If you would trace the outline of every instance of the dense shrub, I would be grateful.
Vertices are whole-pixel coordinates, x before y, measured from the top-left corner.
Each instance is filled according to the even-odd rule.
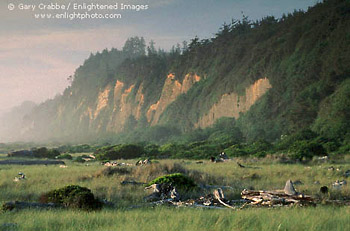
[[[68,145],[64,145],[57,148],[60,152],[78,153],[84,153],[93,152],[97,149],[95,148],[97,147],[91,146],[88,144],[83,144],[81,145],[73,145],[75,146]]]
[[[45,147],[40,147],[42,148],[35,148],[31,151],[33,151],[33,156],[37,158],[47,158],[54,159],[55,157],[60,155],[60,152],[56,149],[49,149]]]
[[[299,161],[312,159],[313,156],[319,156],[324,155],[327,153],[326,152],[322,145],[314,141],[309,142],[307,141],[297,141],[290,147],[288,152],[290,157],[295,160],[299,160]]]
[[[56,156],[56,159],[64,159],[71,160],[74,158],[69,154],[62,154],[58,156]]]
[[[346,144],[348,145],[344,145],[339,148],[338,152],[341,154],[346,154],[350,153],[350,144]]]
[[[155,157],[159,155],[160,153],[159,148],[161,148],[157,145],[153,144],[148,144],[150,145],[146,145],[144,148],[145,155],[149,157]]]
[[[261,139],[249,145],[245,148],[246,152],[250,154],[257,154],[266,153],[266,152],[271,150],[273,146],[273,145],[265,140],[264,140]]]
[[[102,147],[95,152],[97,160],[106,160],[125,159],[130,159],[137,158],[143,155],[144,154],[144,150],[143,146],[134,144],[123,144],[119,145]]]
[[[245,151],[244,146],[243,146],[239,144],[235,144],[237,145],[233,145],[228,148],[227,147],[224,151],[228,156],[233,157],[241,157],[246,156],[249,154]]]
[[[65,207],[70,208],[86,210],[96,210],[102,208],[102,204],[93,194],[90,189],[76,185],[70,185],[59,189],[53,190],[47,193],[41,195],[40,200],[41,203],[54,203],[62,205]]]
[[[283,150],[287,149],[296,142],[298,141],[309,140],[315,139],[317,136],[317,134],[309,129],[306,129],[302,130],[290,135],[285,135],[281,137],[281,138],[276,145],[276,148],[279,150]]]
[[[178,153],[183,153],[186,149],[185,145],[181,145],[176,143],[168,143],[163,145],[159,148],[161,155],[166,157],[169,156],[174,156],[180,154]]]
[[[188,191],[192,190],[196,188],[196,185],[192,179],[183,174],[179,173],[176,173],[172,174],[159,177],[153,180],[147,184],[149,186],[153,184],[168,184],[173,186],[181,190],[185,190]]]

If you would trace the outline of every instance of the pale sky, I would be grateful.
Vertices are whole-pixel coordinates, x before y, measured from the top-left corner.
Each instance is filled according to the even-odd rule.
[[[0,0],[0,114],[4,112],[26,100],[30,100],[39,103],[60,93],[68,86],[67,77],[74,74],[75,69],[92,53],[108,48],[121,48],[127,38],[133,36],[143,36],[148,42],[152,39],[156,42],[156,46],[168,50],[171,46],[194,37],[209,38],[213,36],[224,22],[231,22],[231,18],[242,19],[242,12],[252,20],[260,19],[265,16],[272,15],[279,17],[284,13],[291,12],[295,9],[306,9],[320,0],[125,0],[121,1],[113,0]],[[114,11],[93,11],[89,13],[118,13],[122,14],[122,19],[88,19],[84,20],[52,19],[35,19],[35,14],[62,14],[67,10],[42,10],[38,9],[40,3],[48,4],[56,2],[60,5],[64,4],[66,8],[70,2],[72,7],[66,13],[85,12],[72,9],[73,4],[117,4],[141,4],[148,5],[148,10],[132,11],[123,11],[119,9]],[[36,7],[34,11],[20,9],[21,4],[32,5]],[[15,8],[11,10],[9,4],[13,4]]]

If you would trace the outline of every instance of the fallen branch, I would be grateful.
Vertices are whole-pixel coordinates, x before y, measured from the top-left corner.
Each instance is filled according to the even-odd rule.
[[[243,190],[241,193],[242,198],[251,201],[251,205],[268,205],[266,206],[284,205],[296,204],[305,205],[314,205],[314,199],[310,196],[305,195],[301,193],[297,193],[294,188],[293,184],[289,179],[286,183],[285,189],[283,190],[269,191],[265,191]]]

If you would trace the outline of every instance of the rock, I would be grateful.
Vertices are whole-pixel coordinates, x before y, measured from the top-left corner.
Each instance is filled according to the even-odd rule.
[[[315,181],[314,184],[319,185],[321,183],[319,181]]]
[[[291,180],[287,180],[286,185],[285,183],[284,193],[288,195],[296,195],[297,193],[293,185],[293,182]]]

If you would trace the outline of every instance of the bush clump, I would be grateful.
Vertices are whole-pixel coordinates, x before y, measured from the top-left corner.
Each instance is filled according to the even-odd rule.
[[[185,175],[180,173],[176,173],[172,174],[159,177],[153,180],[146,185],[149,186],[153,184],[168,184],[173,186],[181,190],[189,191],[194,190],[197,186],[192,179]]]
[[[62,154],[58,156],[56,156],[56,159],[64,159],[71,160],[74,158],[69,154]]]
[[[39,158],[46,158],[53,159],[61,154],[57,149],[49,149],[45,147],[40,147],[42,148],[36,148],[32,149],[33,155],[34,157]]]
[[[93,194],[90,189],[76,185],[71,185],[58,189],[56,189],[42,195],[41,194],[40,201],[42,203],[53,203],[63,205],[64,207],[76,209],[88,210],[88,211],[100,209],[102,208],[102,204]]]
[[[289,155],[292,159],[301,161],[304,160],[311,160],[313,156],[319,156],[326,155],[326,152],[322,145],[316,142],[312,141],[311,142],[305,141],[296,141],[289,149]]]
[[[101,148],[97,150],[96,150],[95,154],[97,159],[100,160],[108,160],[127,159],[131,159],[141,157],[143,153],[144,155],[144,150],[143,146],[134,144],[120,144],[122,145],[106,146]]]

